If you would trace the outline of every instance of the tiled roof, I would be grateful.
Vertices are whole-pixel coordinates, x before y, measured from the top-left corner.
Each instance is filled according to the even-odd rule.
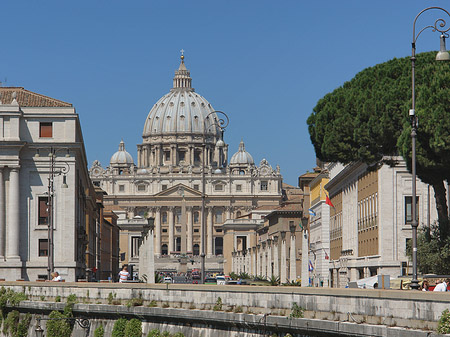
[[[43,95],[29,91],[21,87],[0,87],[0,101],[4,104],[10,104],[13,100],[12,96],[15,91],[17,95],[16,99],[20,106],[25,107],[72,107],[72,104],[59,100]]]

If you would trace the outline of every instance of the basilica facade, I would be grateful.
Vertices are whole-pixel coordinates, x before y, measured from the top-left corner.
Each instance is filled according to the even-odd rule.
[[[142,144],[137,144],[137,164],[121,140],[117,152],[112,155],[109,165],[105,168],[96,160],[90,169],[90,175],[93,182],[107,193],[104,198],[105,207],[115,212],[119,217],[118,223],[123,227],[139,218],[154,218],[153,244],[155,270],[177,272],[200,268],[201,240],[205,240],[206,272],[223,272],[224,252],[232,247],[224,247],[222,226],[226,220],[238,218],[261,206],[279,206],[282,196],[282,177],[278,165],[274,169],[265,158],[257,165],[242,141],[229,161],[228,145],[224,142],[221,116],[206,99],[197,93],[191,86],[192,80],[183,57],[173,80],[173,88],[153,105],[144,123]],[[133,260],[137,264],[139,252],[140,234],[137,230],[134,235],[128,235],[126,241],[121,243],[121,258],[123,265]],[[206,206],[202,212],[202,197],[204,193]],[[202,233],[201,223],[205,224],[205,239]]]

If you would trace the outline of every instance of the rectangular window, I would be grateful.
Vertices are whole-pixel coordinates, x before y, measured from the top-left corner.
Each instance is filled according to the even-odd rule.
[[[170,161],[170,151],[164,151],[165,162],[166,161]]]
[[[242,185],[238,184],[240,185],[236,185],[236,191],[240,192],[241,190],[242,192]]]
[[[193,215],[194,221],[194,223],[197,224],[199,223],[199,213],[197,210],[196,213],[195,211]]]
[[[405,222],[406,224],[410,224],[412,221],[412,196],[405,196]],[[416,218],[417,222],[419,218],[419,198],[420,197],[416,196]]]
[[[162,231],[163,233],[167,233],[167,228],[163,228]]]
[[[179,161],[185,161],[185,156],[186,152],[184,151],[179,151]]]
[[[198,165],[200,162],[200,156],[201,152],[199,151],[195,151],[194,154],[194,163]]]
[[[216,228],[215,231],[218,232],[222,232],[222,229],[218,228]]]
[[[131,237],[131,257],[138,257],[139,255],[139,249],[141,237],[136,236],[132,236],[134,237]]]
[[[176,231],[177,233],[181,233],[181,227],[176,227]]]
[[[222,191],[223,189],[223,185],[221,184],[216,184],[215,187],[215,191]]]
[[[215,214],[215,223],[221,223],[223,222],[222,217],[223,219],[223,214],[222,210],[217,210]]]
[[[124,192],[125,188],[125,186],[123,185],[119,185],[119,192]]]
[[[194,228],[194,233],[198,233],[199,231],[199,229],[198,228]]]
[[[199,190],[199,185],[198,184],[194,184],[194,190],[198,190],[197,191]]]
[[[50,122],[40,122],[39,127],[39,137],[44,138],[52,138],[52,123]]]
[[[38,225],[47,225],[48,223],[48,204],[47,206],[48,201],[48,197],[39,197],[38,200]]]
[[[181,209],[176,209],[175,214],[175,218],[176,224],[180,224],[181,222]]]
[[[39,239],[39,243],[38,241],[39,247],[38,246],[39,251],[38,253],[39,255],[40,256],[48,256],[48,239]]]
[[[167,185],[162,185],[162,190],[164,190],[162,191],[167,190]]]
[[[146,186],[143,184],[139,185],[138,186],[138,191],[142,192],[146,190]]]
[[[260,190],[263,191],[267,191],[268,189],[268,182],[266,181],[261,181]]]

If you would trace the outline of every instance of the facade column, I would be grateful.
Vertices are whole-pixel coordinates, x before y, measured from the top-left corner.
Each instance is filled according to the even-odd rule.
[[[188,206],[186,207],[187,215],[187,252],[193,252],[193,208],[192,206]]]
[[[168,207],[168,216],[169,234],[169,238],[168,251],[169,249],[168,255],[170,255],[175,251],[174,246],[174,207],[170,206],[172,207]]]
[[[231,271],[234,273],[236,273],[235,266],[236,265],[235,260],[235,252],[232,252],[231,267]]]
[[[267,277],[267,244],[268,243],[264,242],[262,244],[262,261],[261,266],[262,268],[261,275]]]
[[[282,283],[285,281],[282,281],[280,275],[279,267],[278,248],[279,250],[278,243],[278,237],[276,236],[273,241],[273,262],[274,266],[273,270],[274,274],[276,277],[280,277],[280,283]]]
[[[267,242],[267,277],[270,279],[272,276],[272,240],[269,239]]]
[[[12,168],[10,171],[9,201],[8,210],[9,215],[8,218],[8,244],[7,259],[19,259],[19,236],[20,232],[19,223],[19,174],[19,168]]]
[[[309,286],[309,267],[308,262],[309,264],[308,243],[308,236],[309,232],[304,230],[303,234],[304,236],[302,240],[302,263],[301,261],[302,271],[301,275],[302,279],[301,286],[305,287]]]
[[[154,242],[155,246],[155,254],[158,258],[161,254],[161,244],[162,246],[161,239],[161,207],[157,206],[155,212],[155,238]]]
[[[214,254],[213,253],[213,207],[208,207],[207,222],[207,242],[206,240],[207,246],[207,256],[211,258]]]
[[[287,273],[286,254],[286,234],[285,232],[281,232],[281,247],[280,270],[280,279],[282,283],[287,281]]]
[[[289,256],[290,263],[290,275],[289,277],[291,281],[295,281],[296,279],[297,274],[296,269],[296,243],[295,232],[290,234],[290,258]]]
[[[6,240],[5,236],[6,232],[5,211],[5,194],[4,173],[4,168],[0,168],[0,258],[3,259],[5,255],[5,246]]]
[[[256,251],[256,247],[252,247],[251,250],[251,275],[256,276],[256,256],[257,252]]]

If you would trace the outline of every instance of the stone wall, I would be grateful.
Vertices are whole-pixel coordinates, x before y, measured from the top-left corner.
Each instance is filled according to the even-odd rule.
[[[337,321],[354,321],[359,323],[380,324],[434,330],[443,310],[450,307],[450,293],[441,293],[393,290],[337,289],[315,288],[238,286],[155,284],[151,285],[140,284],[96,283],[59,283],[21,282],[1,282],[3,286],[12,288],[19,293],[23,291],[34,301],[46,300],[51,301],[60,295],[63,301],[69,294],[76,294],[80,302],[95,304],[107,304],[109,295],[118,304],[125,305],[130,298],[143,298],[145,307],[152,301],[160,308],[173,308],[188,309],[200,315],[203,310],[211,310],[220,296],[224,311],[236,311],[236,307],[241,307],[243,313],[266,314],[270,316],[289,316],[293,302],[305,309],[305,317]],[[120,306],[110,306],[116,311]]]

